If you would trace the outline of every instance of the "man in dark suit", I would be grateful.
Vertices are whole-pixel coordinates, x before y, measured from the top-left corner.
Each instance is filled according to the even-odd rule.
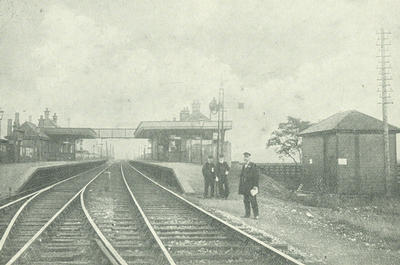
[[[210,197],[214,197],[215,175],[216,176],[215,170],[215,166],[213,162],[213,156],[209,155],[207,161],[203,166],[202,168],[202,172],[204,179],[204,198],[207,198],[208,196],[208,192],[210,186]]]
[[[254,163],[250,162],[250,158],[251,154],[247,152],[243,153],[244,157],[244,164],[240,176],[239,190],[239,194],[242,194],[245,208],[245,213],[244,217],[249,219],[250,215],[250,205],[254,213],[253,214],[255,219],[258,219],[259,216],[257,200],[256,196],[258,192],[259,180],[259,173],[257,168]]]
[[[219,181],[218,182],[219,193],[221,197],[227,199],[227,198],[229,194],[229,189],[228,176],[230,169],[228,163],[224,161],[224,156],[222,153],[220,156],[219,154],[219,159],[217,164],[216,167],[216,175]]]

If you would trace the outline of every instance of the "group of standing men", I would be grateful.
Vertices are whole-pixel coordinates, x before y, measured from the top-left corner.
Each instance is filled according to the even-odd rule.
[[[254,219],[258,219],[259,215],[257,199],[256,195],[258,194],[259,184],[259,173],[255,163],[251,162],[250,159],[251,154],[247,152],[243,153],[244,161],[240,175],[239,184],[239,194],[243,195],[243,199],[245,211],[245,215],[242,217],[249,218],[251,210],[253,210]],[[213,156],[208,156],[207,162],[203,166],[202,171],[204,178],[204,198],[208,198],[208,192],[210,189],[210,198],[214,197],[214,188],[217,182],[219,197],[227,199],[229,194],[229,186],[228,177],[230,169],[229,165],[224,160],[224,156],[220,154],[217,165],[213,164]]]
[[[229,165],[224,160],[224,156],[219,154],[218,162],[216,166],[213,162],[213,156],[208,156],[207,162],[203,166],[202,171],[204,178],[204,198],[208,198],[208,192],[210,189],[210,197],[213,198],[214,196],[214,192],[218,194],[221,198],[227,199],[229,195],[229,186],[228,177],[230,169]],[[217,190],[215,190],[214,186],[217,186]]]

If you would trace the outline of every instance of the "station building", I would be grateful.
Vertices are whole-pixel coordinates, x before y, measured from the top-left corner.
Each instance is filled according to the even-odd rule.
[[[385,186],[383,128],[382,121],[354,110],[337,113],[301,132],[302,142],[302,161],[304,168],[303,184],[305,189],[330,193],[349,194],[380,194],[385,192]],[[389,138],[391,171],[395,180],[397,159],[396,154],[396,135],[400,129],[389,124]],[[393,186],[398,185],[393,181]]]
[[[217,142],[218,122],[210,119],[200,112],[200,102],[194,101],[192,105],[192,110],[191,114],[188,107],[184,108],[180,113],[180,117],[179,121],[144,121],[140,122],[135,131],[135,138],[149,139],[151,153],[146,158],[157,161],[175,162],[204,163],[209,155],[216,156]],[[223,149],[225,160],[230,161],[231,157],[231,147],[230,142],[224,140]],[[223,134],[232,129],[232,121],[224,121],[223,128]]]
[[[29,121],[27,121],[20,125],[19,120],[19,114],[16,113],[13,125],[11,120],[8,121],[8,130],[7,136],[9,148],[8,159],[12,162],[43,161],[72,160],[76,160],[76,142],[82,139],[91,139],[96,138],[95,132],[89,128],[73,128],[59,127],[57,124],[57,116],[54,112],[53,118],[50,118],[50,112],[47,108],[44,113],[44,117],[41,115],[37,125]]]
[[[4,139],[0,139],[0,163],[7,163],[9,161],[8,154],[8,150],[9,146],[8,144],[8,140]]]

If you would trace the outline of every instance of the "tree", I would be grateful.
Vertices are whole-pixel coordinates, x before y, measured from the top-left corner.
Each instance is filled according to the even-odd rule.
[[[270,138],[267,143],[267,148],[274,147],[277,154],[281,157],[289,157],[297,164],[298,162],[295,157],[301,157],[301,145],[298,134],[303,130],[309,127],[312,124],[308,121],[303,121],[300,119],[288,116],[286,122],[280,123],[277,130],[273,131]]]

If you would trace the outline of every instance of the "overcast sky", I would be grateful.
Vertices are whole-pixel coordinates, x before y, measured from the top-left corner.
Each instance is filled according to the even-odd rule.
[[[400,1],[361,1],[355,0],[315,1],[231,1],[202,0],[198,1],[128,1],[68,0],[64,1],[26,0],[0,0],[0,107],[7,112],[5,118],[13,118],[13,112],[19,111],[24,121],[31,114],[35,122],[45,107],[58,114],[61,125],[67,125],[67,118],[71,118],[71,127],[135,127],[142,120],[170,120],[178,115],[179,111],[196,99],[201,100],[203,113],[208,114],[207,104],[217,94],[222,79],[225,90],[229,118],[234,121],[234,130],[228,134],[233,146],[234,158],[238,159],[243,150],[254,152],[256,161],[277,161],[272,151],[264,150],[268,136],[278,123],[290,115],[314,122],[343,110],[354,109],[381,118],[377,89],[377,61],[376,32],[382,27],[392,32],[391,60],[393,68],[392,93],[394,104],[390,106],[390,122],[400,127]],[[237,102],[245,102],[245,110],[237,110]],[[3,136],[6,123],[3,119]]]

